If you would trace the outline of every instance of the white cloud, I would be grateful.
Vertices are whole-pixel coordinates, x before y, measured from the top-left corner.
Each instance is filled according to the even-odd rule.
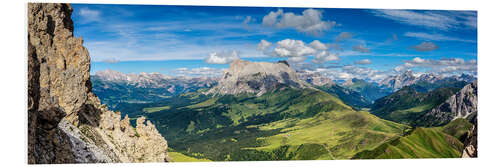
[[[418,64],[423,63],[425,62],[425,60],[420,58],[421,57],[417,57],[413,59],[412,62],[416,63],[420,63]]]
[[[385,71],[375,70],[370,68],[364,67],[358,67],[350,65],[346,65],[346,66],[335,67],[320,71],[316,69],[315,72],[319,72],[335,80],[345,80],[355,78],[363,79],[369,81],[378,81],[382,80],[391,74],[391,72]]]
[[[289,57],[287,60],[290,62],[296,63],[305,61],[307,58],[308,57]]]
[[[476,42],[476,40],[470,40],[462,39],[454,37],[445,36],[441,34],[432,34],[421,32],[409,32],[405,33],[405,36],[409,37],[420,38],[418,39],[437,41],[451,41],[468,42]]]
[[[277,42],[278,47],[274,48],[273,54],[279,57],[299,57],[316,54],[314,53],[318,52],[313,48],[306,45],[303,41],[299,40],[286,39],[281,41]]]
[[[326,45],[317,40],[315,40],[308,45],[315,49],[320,50],[327,50],[328,48]]]
[[[272,45],[272,43],[265,40],[261,40],[257,47],[258,52],[259,51],[263,51],[267,50],[268,47]]]
[[[373,63],[368,59],[363,59],[361,60],[355,61],[355,64],[365,65]]]
[[[427,28],[444,30],[455,29],[464,27],[471,28],[476,28],[477,16],[475,12],[459,12],[437,11],[430,11],[420,12],[408,10],[398,10],[391,9],[387,10],[374,10],[375,16],[383,17],[389,19],[390,19],[406,24],[425,27]]]
[[[220,69],[207,67],[202,67],[198,68],[191,68],[193,69],[185,68],[178,68],[174,70],[174,74],[175,73],[180,76],[204,76],[211,77],[218,76],[222,75],[224,69]]]
[[[476,60],[472,60],[466,61],[465,60],[460,58],[442,59],[437,60],[427,59],[423,59],[419,57],[414,58],[414,59],[407,61],[402,65],[395,67],[394,70],[398,72],[416,68],[421,68],[440,73],[447,74],[458,73],[469,72],[473,72],[473,73],[477,71],[477,62]]]
[[[414,49],[418,51],[424,52],[425,51],[431,51],[435,50],[439,48],[437,45],[432,42],[423,42],[418,45],[413,46]]]
[[[330,53],[327,50],[329,49],[327,45],[323,43],[318,40],[313,41],[308,44],[300,40],[284,39],[276,43],[277,47],[270,49],[273,51],[267,51],[268,47],[269,47],[273,44],[269,42],[262,39],[258,45],[257,50],[261,51],[266,55],[274,57],[281,57],[288,58],[288,61],[297,63],[302,62],[306,60],[308,56],[315,56],[313,60],[314,63],[318,63],[322,64],[328,61],[332,61],[339,60],[338,55]]]
[[[227,64],[233,61],[234,60],[239,59],[238,52],[234,50],[232,51],[215,52],[209,53],[209,55],[205,60],[206,63],[213,64]]]
[[[101,15],[100,11],[96,10],[94,10],[90,9],[86,7],[84,8],[83,8],[78,11],[78,15],[82,18],[83,22],[86,23],[98,21],[100,20],[100,15]]]
[[[340,60],[339,56],[328,52],[326,51],[323,51],[319,52],[319,53],[315,55],[315,57],[312,61],[315,63],[324,63],[329,61],[333,61]]]
[[[322,12],[318,10],[312,9],[303,10],[302,15],[297,15],[291,12],[284,13],[282,9],[280,9],[276,12],[272,11],[262,18],[262,25],[266,26],[278,28],[293,28],[300,32],[303,32],[316,35],[320,34],[325,31],[329,30],[331,27],[335,25],[335,21],[322,21]]]

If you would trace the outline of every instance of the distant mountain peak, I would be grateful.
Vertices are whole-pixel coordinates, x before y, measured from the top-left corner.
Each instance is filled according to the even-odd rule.
[[[464,81],[469,83],[474,81],[476,79],[474,76],[466,74],[462,74],[459,76],[444,76],[439,74],[431,73],[426,73],[418,75],[416,75],[410,70],[409,70],[397,75],[388,77],[379,82],[379,85],[392,89],[394,91],[396,91],[402,88],[402,87],[411,85],[420,82],[425,82],[434,83],[438,81],[447,80],[445,79],[449,80]]]
[[[296,88],[300,88],[311,87],[311,86],[297,77],[296,71],[283,62],[274,63],[266,62],[253,62],[242,60],[235,60],[230,64],[230,68],[225,70],[217,86],[209,90],[208,93],[217,94],[230,94],[251,93],[255,93],[259,96],[265,93],[281,87],[282,86],[286,86]]]

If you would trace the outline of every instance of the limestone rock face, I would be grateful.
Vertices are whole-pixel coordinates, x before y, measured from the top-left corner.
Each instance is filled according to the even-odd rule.
[[[478,109],[477,108],[478,101],[477,92],[477,81],[474,82],[465,86],[459,91],[454,95],[450,97],[442,104],[432,109],[427,113],[423,116],[422,120],[436,125],[440,125],[445,124],[456,118],[467,118],[472,115],[477,114]]]
[[[73,37],[73,23],[71,19],[72,9],[69,4],[28,3],[28,160],[29,164],[50,163],[116,162],[163,162],[167,160],[167,143],[152,124],[148,121],[145,126],[143,118],[139,119],[137,128],[130,127],[128,117],[120,121],[120,114],[108,110],[91,91],[90,70],[90,59],[87,49],[83,47],[83,39]]]
[[[296,72],[286,63],[278,62],[280,63],[258,62],[251,62],[238,59],[232,62],[229,69],[225,70],[223,75],[218,84],[218,85],[209,90],[208,93],[219,94],[223,95],[228,94],[253,93],[259,96],[265,93],[276,89],[282,86],[286,86],[294,88],[301,88],[312,87],[304,81],[298,79]]]

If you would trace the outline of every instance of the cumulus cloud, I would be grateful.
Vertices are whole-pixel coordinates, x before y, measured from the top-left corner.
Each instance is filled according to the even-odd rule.
[[[315,40],[308,45],[315,49],[320,50],[327,50],[328,48],[326,45],[317,40]]]
[[[351,50],[360,52],[365,53],[369,53],[370,51],[371,50],[364,45],[365,44],[359,44],[361,45],[356,45],[351,48],[353,49]]]
[[[315,54],[317,51],[313,48],[306,45],[303,41],[299,40],[286,39],[281,41],[277,42],[278,47],[275,48],[273,52],[276,56],[281,57],[300,57]]]
[[[323,63],[328,61],[332,61],[339,60],[338,55],[328,52],[329,46],[325,44],[318,40],[315,40],[307,44],[301,40],[285,39],[276,43],[276,47],[272,49],[267,49],[273,44],[265,40],[261,40],[257,47],[257,50],[262,51],[266,55],[274,57],[280,57],[287,58],[288,61],[297,63],[302,62],[306,60],[308,56],[314,56],[313,63]]]
[[[445,59],[445,58],[437,60],[427,59],[423,59],[419,57],[407,61],[402,65],[395,67],[394,70],[398,72],[405,71],[411,69],[417,68],[421,68],[440,73],[457,73],[470,72],[475,73],[477,70],[477,61],[475,60],[471,60],[467,61],[463,59],[459,58],[453,58]]]
[[[205,60],[206,63],[213,64],[227,64],[233,61],[234,60],[239,59],[238,52],[234,50],[233,51],[229,51],[215,52],[209,53],[209,55]]]
[[[331,27],[335,25],[335,21],[322,21],[322,12],[318,10],[312,9],[303,10],[302,15],[297,15],[291,12],[285,12],[280,8],[277,12],[272,11],[263,17],[262,22],[263,25],[266,26],[278,28],[293,28],[300,32],[304,32],[306,33],[318,35],[325,31],[329,30]]]
[[[305,61],[307,58],[308,57],[291,57],[287,59],[289,62],[297,63]]]
[[[432,42],[423,42],[418,45],[413,46],[412,48],[413,48],[418,51],[424,52],[425,51],[432,51],[438,49],[438,46]]]
[[[224,69],[220,69],[207,67],[202,67],[198,68],[190,68],[192,69],[186,68],[178,68],[174,70],[174,74],[175,73],[180,76],[197,76],[195,77],[204,76],[211,77],[218,76],[222,75]]]
[[[450,41],[469,42],[476,42],[476,40],[470,40],[453,37],[447,36],[445,36],[441,34],[435,34],[437,33],[432,34],[421,32],[408,32],[404,34],[406,35],[404,36],[411,37],[425,40],[440,41]]]
[[[268,50],[266,49],[272,45],[272,43],[265,40],[261,40],[257,47],[258,52],[259,51],[263,51]]]
[[[347,32],[341,32],[335,39],[336,42],[340,42],[345,41],[351,39],[354,35],[353,33]]]
[[[312,61],[312,62],[317,63],[324,63],[329,61],[333,61],[340,60],[339,56],[332,53],[330,53],[326,51],[323,51],[319,52],[319,53],[315,55],[315,57]]]
[[[368,59],[363,59],[361,60],[355,61],[355,64],[364,65],[371,64],[372,62]]]
[[[377,16],[382,17],[400,22],[405,24],[424,27],[426,28],[433,29],[447,30],[460,28],[464,27],[471,28],[476,28],[477,24],[477,16],[476,12],[462,12],[440,11],[425,11],[403,10],[397,10],[391,9],[389,10],[374,10],[373,13]]]

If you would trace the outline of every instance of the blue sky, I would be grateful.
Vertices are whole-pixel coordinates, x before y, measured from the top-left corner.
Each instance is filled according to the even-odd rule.
[[[156,5],[105,5],[73,4],[73,18],[75,26],[75,36],[82,37],[93,61],[92,72],[107,69],[118,70],[125,73],[158,72],[173,75],[206,75],[208,70],[216,74],[228,67],[228,63],[237,58],[255,61],[267,61],[288,60],[295,69],[320,72],[334,79],[361,78],[376,80],[403,71],[412,70],[418,73],[433,72],[448,75],[464,73],[477,74],[477,15],[476,11],[404,10],[340,9],[328,8],[313,8],[241,7],[176,6]]]

